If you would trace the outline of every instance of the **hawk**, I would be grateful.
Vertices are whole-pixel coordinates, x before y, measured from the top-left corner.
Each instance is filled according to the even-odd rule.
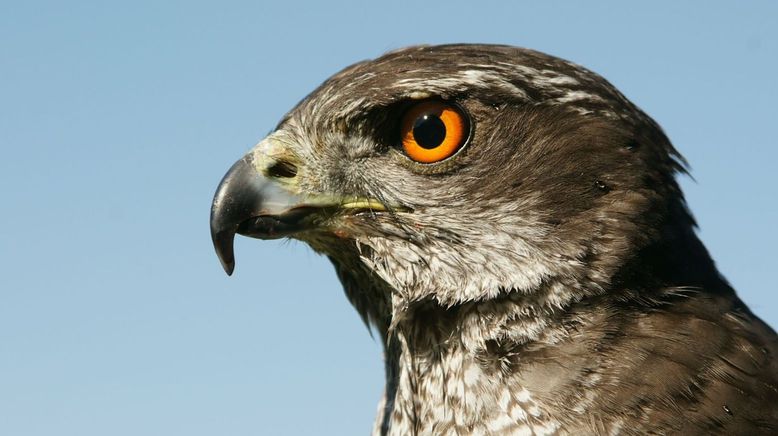
[[[303,241],[330,259],[349,299],[361,316],[380,333],[385,351],[386,385],[373,432],[382,435],[625,434],[777,434],[778,422],[778,340],[774,331],[750,312],[719,272],[695,232],[695,225],[675,177],[686,165],[659,126],[603,78],[571,62],[527,49],[493,45],[446,45],[405,48],[349,67],[334,75],[292,109],[272,132],[229,170],[217,190],[211,209],[211,231],[215,248],[228,275],[234,268],[233,240],[236,233],[262,239],[289,237]]]

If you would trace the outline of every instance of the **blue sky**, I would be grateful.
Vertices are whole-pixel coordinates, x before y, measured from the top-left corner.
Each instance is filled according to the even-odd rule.
[[[775,167],[778,156],[775,133],[778,93],[778,4],[774,2],[652,2],[629,6],[622,2],[326,2],[303,4],[244,2],[0,2],[0,182],[4,206],[0,215],[0,435],[238,435],[281,434],[355,435],[368,433],[383,384],[380,350],[344,297],[330,265],[299,242],[238,240],[236,275],[227,279],[214,255],[208,231],[208,212],[214,189],[230,165],[273,128],[282,114],[328,76],[346,65],[410,43],[489,42],[527,46],[578,62],[604,75],[662,125],[676,146],[689,159],[696,182],[684,177],[682,184],[704,240],[722,270],[753,310],[773,326],[778,326],[778,303],[772,274],[778,267],[773,247],[778,245]]]

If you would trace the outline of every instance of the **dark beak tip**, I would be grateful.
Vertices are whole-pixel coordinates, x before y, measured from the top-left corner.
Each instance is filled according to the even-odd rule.
[[[212,240],[217,255],[224,270],[228,276],[231,276],[235,268],[234,247],[234,242],[235,232],[215,231],[212,228]]]
[[[235,265],[234,256],[228,256],[230,257],[225,256],[226,253],[219,252],[217,248],[217,254],[219,258],[222,267],[227,275],[230,276],[234,273]]]
[[[226,263],[222,262],[222,265],[226,274],[229,276],[231,276],[232,275],[234,271],[235,263],[233,262]]]

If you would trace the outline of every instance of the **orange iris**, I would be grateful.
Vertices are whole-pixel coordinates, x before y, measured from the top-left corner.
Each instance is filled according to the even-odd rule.
[[[403,150],[413,160],[422,163],[432,163],[441,161],[451,156],[464,144],[468,137],[468,123],[466,118],[457,107],[438,101],[426,101],[413,106],[404,114],[401,125],[401,134]]]

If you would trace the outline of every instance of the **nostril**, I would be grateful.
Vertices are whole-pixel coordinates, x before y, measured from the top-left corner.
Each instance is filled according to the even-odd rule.
[[[286,161],[281,160],[277,161],[267,169],[267,174],[272,177],[281,178],[292,178],[296,176],[297,172],[297,167],[293,164]]]

